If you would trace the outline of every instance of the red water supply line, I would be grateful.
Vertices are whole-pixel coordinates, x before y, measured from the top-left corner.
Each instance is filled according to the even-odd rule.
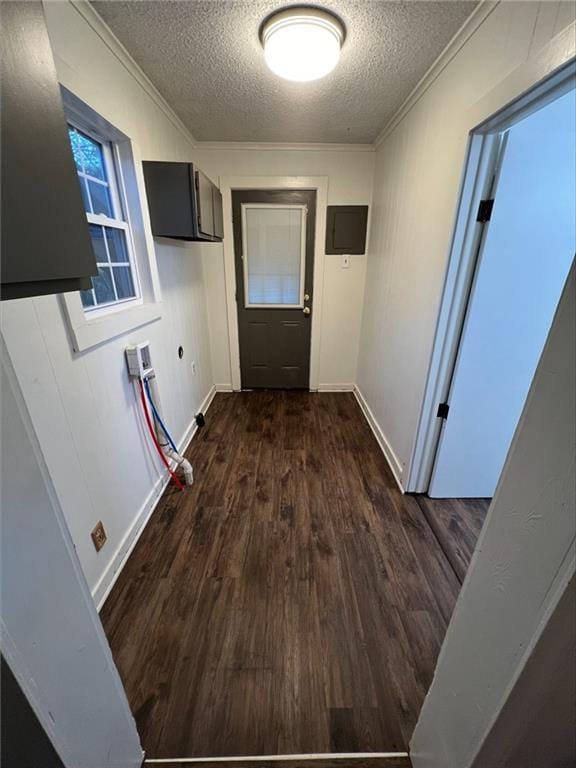
[[[184,491],[184,487],[180,480],[170,467],[169,463],[159,443],[155,433],[153,425],[151,421],[147,406],[143,384],[141,379],[138,380],[140,391],[141,400],[149,432],[160,457],[167,469],[173,481],[181,491]]]

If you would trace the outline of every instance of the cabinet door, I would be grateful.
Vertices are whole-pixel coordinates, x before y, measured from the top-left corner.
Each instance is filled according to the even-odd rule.
[[[154,236],[190,240],[194,238],[194,230],[192,196],[194,181],[190,174],[190,165],[185,163],[150,161],[143,161],[143,167],[148,205],[152,229]]]
[[[2,298],[11,298],[75,290],[89,286],[88,277],[97,273],[78,181],[68,137],[60,92],[41,2],[1,2],[0,17],[3,30],[1,163],[2,183],[2,255],[1,266]]]
[[[214,225],[213,202],[212,192],[213,184],[201,171],[196,171],[196,188],[197,204],[198,232],[200,236],[206,236],[210,238],[214,236]]]
[[[223,218],[222,195],[219,189],[215,186],[213,186],[213,205],[214,227],[214,236],[217,238],[222,239],[224,234],[223,229]]]

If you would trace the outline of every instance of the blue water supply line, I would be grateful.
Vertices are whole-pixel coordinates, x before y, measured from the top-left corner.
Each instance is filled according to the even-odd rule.
[[[160,426],[164,434],[171,446],[174,452],[178,453],[176,446],[162,420],[158,412],[152,397],[149,384],[148,379],[144,379],[144,384],[147,397],[155,419]]]

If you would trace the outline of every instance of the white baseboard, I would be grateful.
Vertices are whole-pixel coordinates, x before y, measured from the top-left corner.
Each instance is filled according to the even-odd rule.
[[[354,387],[354,393],[359,404],[386,459],[398,486],[402,493],[406,492],[403,486],[403,469],[389,442],[383,432],[359,388],[356,384]]]
[[[231,383],[227,383],[223,384],[216,384],[214,385],[216,393],[217,392],[232,392],[233,388]]]
[[[137,514],[133,522],[120,543],[112,559],[92,591],[92,597],[99,612],[125,565],[165,490],[171,479],[164,474],[157,480]],[[183,453],[188,447],[198,428],[194,417],[178,445],[179,452]],[[199,408],[199,412],[206,413],[216,393],[216,387],[212,386]]]
[[[323,392],[353,392],[356,386],[352,383],[339,383],[331,384],[319,384],[316,391]]]

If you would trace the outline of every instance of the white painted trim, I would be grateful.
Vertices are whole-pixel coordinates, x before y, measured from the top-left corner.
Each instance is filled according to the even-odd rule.
[[[353,392],[356,386],[354,383],[337,383],[333,384],[329,383],[325,383],[323,384],[319,384],[316,391],[321,392]]]
[[[268,151],[306,151],[319,152],[323,151],[342,152],[375,152],[373,144],[313,143],[251,142],[200,141],[195,144],[195,148],[199,150],[235,151],[239,150]]]
[[[214,385],[214,387],[216,392],[232,392],[233,390],[231,383],[218,383]]]
[[[195,146],[196,142],[192,134],[130,54],[88,0],[69,0],[72,7],[82,16],[84,20],[92,29],[144,91],[177,129],[181,132],[186,139]]]
[[[458,350],[460,330],[464,321],[468,303],[468,296],[483,232],[482,225],[476,221],[476,214],[480,200],[488,195],[491,177],[495,169],[496,159],[496,143],[492,137],[473,136],[470,142],[459,198],[458,209],[448,264],[444,280],[443,297],[435,331],[435,340],[428,367],[427,381],[406,483],[408,491],[422,493],[428,490],[442,422],[436,415],[438,404],[448,399],[451,376]]]
[[[203,762],[272,762],[287,761],[320,760],[383,759],[393,759],[401,757],[409,757],[409,752],[358,752],[356,753],[323,753],[249,756],[231,757],[204,757],[182,758],[153,758],[145,759],[144,764],[196,763]]]
[[[248,189],[307,189],[316,191],[316,219],[314,245],[314,268],[310,371],[309,389],[317,389],[318,383],[321,339],[324,272],[324,236],[326,224],[326,212],[328,196],[328,177],[274,176],[220,176],[220,186],[223,202],[224,236],[223,243],[230,363],[233,390],[241,390],[238,320],[237,316],[234,241],[232,217],[232,190]]]
[[[161,302],[127,305],[123,304],[113,305],[106,314],[95,316],[86,315],[82,306],[78,291],[60,295],[60,299],[68,324],[73,348],[75,352],[81,352],[105,342],[130,331],[161,319]]]
[[[452,38],[438,57],[414,88],[400,107],[383,128],[375,140],[373,145],[375,149],[379,148],[386,139],[432,85],[452,60],[499,4],[500,0],[493,2],[489,0],[481,0],[479,4]]]
[[[406,492],[403,486],[403,469],[401,463],[392,448],[389,442],[377,421],[361,391],[356,384],[353,390],[357,400],[385,457],[399,488],[402,494]]]
[[[408,492],[426,492],[430,483],[441,426],[436,416],[437,405],[448,397],[450,381],[459,344],[459,336],[467,305],[469,291],[474,272],[474,261],[477,255],[478,227],[475,215],[479,201],[486,190],[488,180],[495,167],[495,160],[490,155],[494,135],[509,128],[518,119],[544,106],[576,82],[576,24],[573,23],[548,42],[530,62],[524,62],[508,75],[462,116],[462,132],[471,132],[470,143],[463,170],[462,186],[457,205],[442,297],[439,309],[434,342],[431,350],[426,384],[412,454],[406,471]]]
[[[92,596],[98,611],[100,611],[138,541],[163,494],[170,481],[170,477],[163,472],[154,485],[136,516],[131,526],[124,536],[106,569],[92,591]],[[198,428],[194,417],[178,445],[179,453],[183,454],[187,449]],[[210,406],[216,393],[216,388],[212,386],[199,408],[200,412],[206,413]]]

